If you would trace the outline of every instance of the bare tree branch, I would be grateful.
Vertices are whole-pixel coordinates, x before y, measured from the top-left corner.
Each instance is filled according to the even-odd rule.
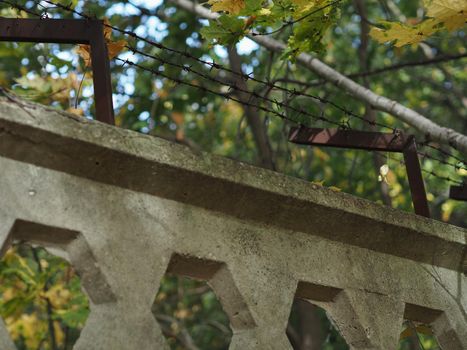
[[[422,66],[441,63],[446,62],[462,59],[467,57],[467,52],[462,54],[452,55],[443,55],[430,59],[422,60],[418,61],[406,62],[396,64],[389,66],[367,71],[360,72],[347,75],[348,78],[366,77],[369,76],[380,74],[410,67]]]
[[[296,58],[298,62],[328,81],[331,82],[357,99],[379,110],[390,114],[418,130],[428,139],[448,144],[462,152],[463,154],[467,154],[467,136],[448,128],[440,126],[429,119],[425,116],[411,109],[404,106],[398,102],[377,94],[352,80],[324,63],[318,59],[307,53],[302,53]],[[189,0],[169,0],[173,3],[201,17],[208,19],[217,19],[218,15],[212,12],[208,9],[196,4]],[[269,37],[257,36],[251,36],[250,38],[260,45],[272,51],[281,52],[286,48],[286,44]]]

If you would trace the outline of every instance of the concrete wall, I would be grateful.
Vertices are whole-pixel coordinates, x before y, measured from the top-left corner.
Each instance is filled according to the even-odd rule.
[[[207,154],[195,154],[185,147],[154,138],[49,110],[42,106],[0,100],[0,246],[3,253],[15,239],[35,242],[62,252],[78,271],[91,302],[91,313],[74,349],[167,349],[165,341],[150,309],[166,271],[207,280],[221,301],[234,333],[230,349],[291,349],[285,331],[293,299],[304,298],[324,308],[352,349],[396,349],[403,319],[431,323],[443,350],[467,350],[467,283],[466,230],[396,210],[265,170]],[[0,321],[0,350],[15,349]]]

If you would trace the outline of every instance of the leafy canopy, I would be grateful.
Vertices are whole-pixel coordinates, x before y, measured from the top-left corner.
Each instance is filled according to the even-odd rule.
[[[273,0],[265,6],[263,1],[257,0],[208,0],[212,11],[222,13],[218,19],[209,21],[209,26],[202,28],[201,32],[204,37],[213,43],[224,45],[233,44],[246,35],[268,35],[282,31],[292,27],[292,32],[288,40],[288,49],[285,55],[292,56],[307,51],[322,51],[324,47],[322,41],[326,32],[336,21],[339,17],[340,0]]]
[[[426,39],[439,31],[443,30],[454,31],[463,27],[467,19],[467,1],[463,0],[424,0],[424,4],[426,11],[427,19],[419,23],[412,25],[396,22],[382,21],[378,23],[384,28],[373,27],[369,34],[380,43],[393,42],[396,47],[401,47],[406,45],[418,43]]]

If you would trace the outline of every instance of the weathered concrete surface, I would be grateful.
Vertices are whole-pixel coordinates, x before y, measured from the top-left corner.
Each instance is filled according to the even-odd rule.
[[[291,349],[285,331],[293,297],[305,298],[326,309],[352,349],[395,349],[403,318],[432,324],[444,349],[467,349],[466,246],[466,230],[392,209],[265,170],[211,155],[194,153],[183,147],[162,140],[53,112],[36,105],[20,106],[0,99],[0,247],[6,248],[9,241],[21,238],[63,249],[71,261],[86,278],[85,288],[91,299],[91,314],[74,349],[166,349],[164,340],[151,312],[151,306],[165,271],[207,279],[229,315],[234,333],[230,349]]]

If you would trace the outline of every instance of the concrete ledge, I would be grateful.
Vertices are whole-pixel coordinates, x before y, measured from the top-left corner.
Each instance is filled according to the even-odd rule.
[[[203,153],[197,154],[183,146],[160,139],[57,112],[38,105],[26,103],[21,105],[5,99],[0,99],[0,156],[67,173],[99,182],[161,197],[219,212],[235,217],[307,233],[328,239],[458,271],[467,271],[466,245],[467,230],[386,207],[343,193],[338,193],[301,180],[220,157]]]

